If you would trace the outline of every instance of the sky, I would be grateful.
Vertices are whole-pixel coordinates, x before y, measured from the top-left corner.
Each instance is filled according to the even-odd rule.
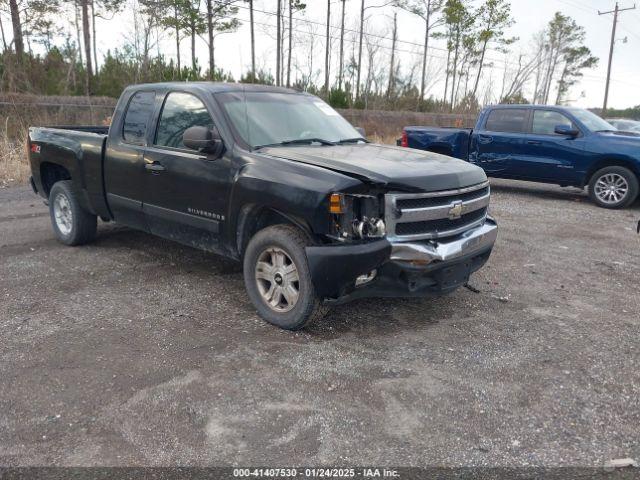
[[[512,0],[511,7],[515,23],[508,33],[521,39],[511,48],[513,52],[506,61],[512,66],[520,52],[525,53],[530,49],[532,35],[545,27],[556,11],[569,16],[586,29],[586,44],[599,59],[598,67],[586,71],[580,83],[572,88],[568,96],[570,105],[589,107],[600,107],[603,102],[613,15],[598,15],[598,11],[612,10],[616,2],[608,0]],[[620,13],[613,60],[609,98],[609,108],[625,108],[640,104],[640,4],[638,9]],[[313,38],[313,67],[319,83],[323,83],[324,43],[327,1],[323,0],[306,0],[307,8],[305,14],[294,14],[294,54],[300,69],[293,76],[309,70],[310,46],[306,38]],[[216,64],[239,78],[242,72],[246,72],[250,63],[249,11],[245,6],[238,12],[243,24],[236,32],[216,37]],[[276,0],[255,0],[257,64],[268,70],[275,71],[275,16]],[[423,39],[423,21],[409,13],[400,11],[398,15],[398,58],[404,73],[419,61]],[[378,61],[387,64],[391,48],[391,30],[393,9],[387,8],[369,8],[366,13],[368,30],[380,36],[369,38],[373,43],[379,43],[384,54]],[[104,53],[125,39],[133,29],[131,11],[124,11],[111,22],[98,21],[99,52]],[[430,44],[429,93],[441,97],[444,89],[444,40],[432,39]],[[495,62],[484,72],[480,91],[490,89],[499,94],[506,56],[494,49],[486,56]],[[337,72],[340,0],[332,0],[332,24],[337,25],[332,31],[332,76]],[[360,0],[346,0],[346,29],[358,30]],[[167,35],[157,48],[168,57],[175,57],[174,39]],[[201,65],[207,67],[208,53],[204,40],[198,39],[196,51]],[[189,61],[190,43],[186,38],[181,45],[184,63]],[[390,0],[366,0],[366,5],[383,5]],[[345,45],[346,56],[355,46],[355,42],[347,41]],[[631,0],[620,0],[620,7],[634,6]],[[310,29],[315,29],[315,34],[304,35]]]

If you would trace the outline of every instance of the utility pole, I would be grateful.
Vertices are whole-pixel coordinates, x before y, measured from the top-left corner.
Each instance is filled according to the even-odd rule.
[[[607,74],[604,99],[602,113],[603,118],[606,114],[608,99],[610,80],[613,53],[614,49],[618,14],[623,11],[632,10],[636,8],[636,6],[620,9],[617,1],[614,10],[610,11],[602,12],[598,11],[599,15],[611,14],[612,13],[614,14],[613,19],[613,23],[612,30]]]

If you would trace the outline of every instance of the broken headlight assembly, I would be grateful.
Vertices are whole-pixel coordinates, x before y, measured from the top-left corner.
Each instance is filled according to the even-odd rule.
[[[334,193],[329,196],[329,210],[332,221],[331,236],[341,241],[354,241],[383,238],[386,234],[386,227],[383,219],[384,215],[382,195],[349,194],[345,193]]]

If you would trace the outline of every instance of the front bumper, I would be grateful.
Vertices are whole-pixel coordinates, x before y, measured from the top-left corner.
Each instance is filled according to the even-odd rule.
[[[310,247],[306,249],[312,279],[317,294],[330,303],[343,303],[356,298],[371,297],[417,297],[445,295],[467,282],[471,274],[483,266],[489,257],[497,236],[497,224],[489,217],[484,224],[452,238],[432,241],[391,243],[385,239],[357,245],[347,245]],[[369,274],[374,269],[376,273],[374,279],[356,288],[356,277]]]

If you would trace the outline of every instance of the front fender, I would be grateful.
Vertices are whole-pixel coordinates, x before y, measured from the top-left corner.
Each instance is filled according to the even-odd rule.
[[[362,184],[359,180],[319,167],[262,156],[256,158],[248,155],[240,160],[246,163],[238,170],[233,180],[227,214],[228,234],[232,244],[235,242],[238,229],[242,227],[243,217],[254,208],[268,208],[289,219],[294,219],[293,223],[301,222],[314,234],[325,234],[329,228],[328,195],[333,192],[343,191]]]
[[[337,298],[345,293],[345,289],[353,285],[357,277],[367,274],[389,260],[392,248],[391,244],[385,239],[361,244],[345,245],[307,246],[306,251],[311,276],[317,295],[321,298]]]

